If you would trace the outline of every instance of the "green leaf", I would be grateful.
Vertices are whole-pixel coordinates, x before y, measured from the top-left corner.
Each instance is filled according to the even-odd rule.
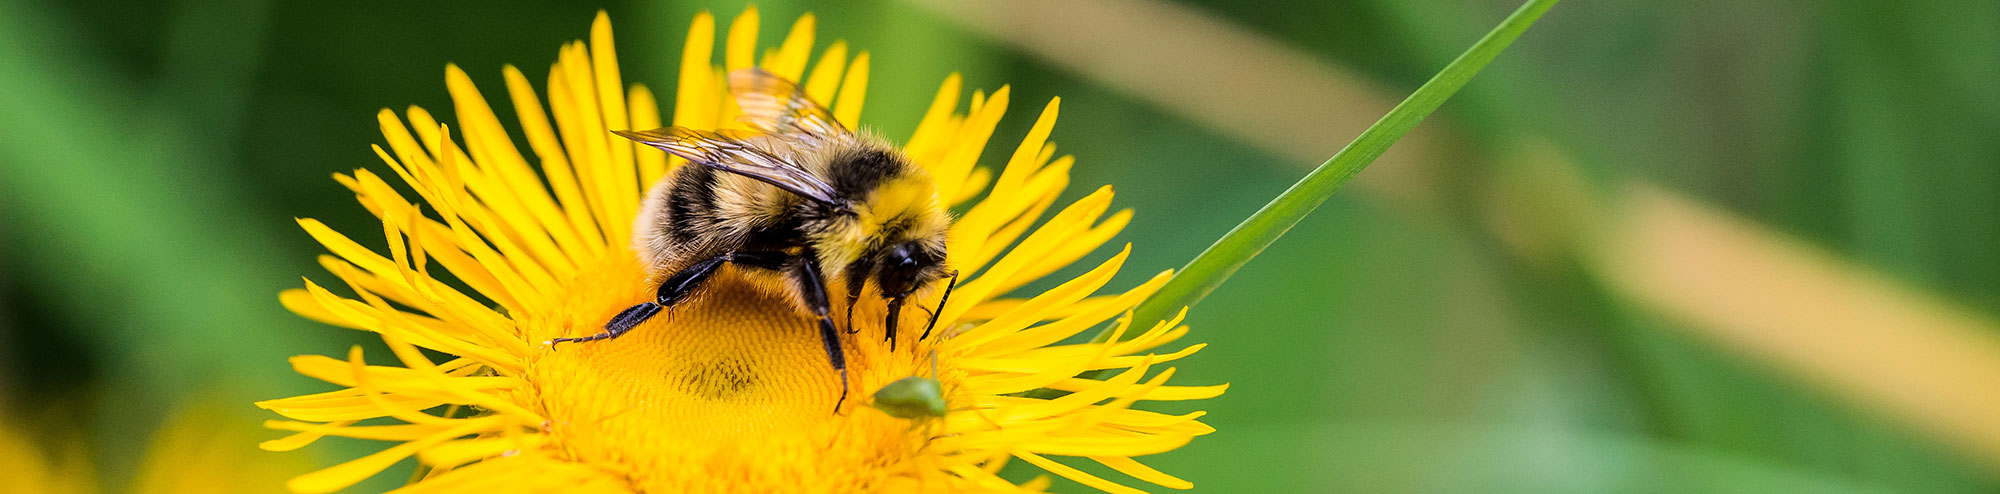
[[[1136,308],[1128,320],[1148,322],[1165,320],[1184,307],[1193,306],[1289,230],[1453,95],[1559,0],[1530,0],[1330,159],[1215,242],[1183,267],[1159,292]],[[1096,342],[1110,338],[1110,326],[1097,335]]]

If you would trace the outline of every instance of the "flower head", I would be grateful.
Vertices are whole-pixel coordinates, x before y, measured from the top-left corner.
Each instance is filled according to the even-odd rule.
[[[294,369],[342,389],[258,403],[289,419],[267,424],[296,434],[262,444],[268,450],[294,450],[327,435],[395,442],[386,450],[293,479],[295,492],[329,492],[349,486],[413,455],[427,470],[408,492],[506,491],[687,492],[1025,491],[995,474],[1011,458],[1110,492],[1133,489],[1076,469],[1055,457],[1091,460],[1144,482],[1174,488],[1191,485],[1131,459],[1176,448],[1213,430],[1197,420],[1203,414],[1168,415],[1129,408],[1135,401],[1203,399],[1219,395],[1224,386],[1169,386],[1170,362],[1200,349],[1150,353],[1186,333],[1179,319],[1120,325],[1111,343],[1063,343],[1118,316],[1161,287],[1169,272],[1122,293],[1098,294],[1125,261],[1129,247],[1073,279],[1024,299],[1005,295],[1087,256],[1126,225],[1130,211],[1107,214],[1113,193],[1105,187],[1050,214],[1074,159],[1057,155],[1048,140],[1059,106],[1053,100],[998,173],[974,166],[1008,104],[1009,88],[975,92],[960,113],[961,78],[948,76],[903,151],[934,178],[937,198],[961,211],[949,232],[947,263],[965,276],[937,313],[939,335],[892,350],[882,339],[883,301],[865,301],[855,310],[856,333],[841,335],[856,399],[908,402],[834,408],[842,385],[830,369],[813,320],[748,282],[726,279],[615,340],[550,345],[551,339],[591,335],[619,310],[654,296],[629,238],[646,187],[682,164],[663,153],[619,138],[608,131],[663,126],[653,93],[620,80],[608,18],[599,14],[589,41],[564,45],[540,95],[520,69],[504,68],[506,89],[528,147],[519,147],[471,78],[455,66],[446,69],[458,135],[421,108],[378,115],[388,146],[375,152],[414,198],[367,168],[336,176],[382,224],[385,252],[307,218],[299,223],[333,253],[320,259],[351,296],[311,282],[280,297],[289,309],[312,319],[380,334],[396,363],[369,365],[358,346],[342,357],[294,357]],[[713,58],[716,24],[707,13],[695,17],[683,58],[671,124],[696,129],[742,128],[724,74],[757,65],[799,85],[843,122],[860,123],[870,61],[836,40],[810,65],[815,18],[802,16],[781,45],[756,57],[757,12],[752,8],[730,25],[720,65]],[[935,391],[893,383],[915,375],[935,380]],[[1053,399],[1020,395],[1042,388],[1070,393]],[[1113,377],[1099,381],[1078,376],[1101,368]],[[945,411],[919,402],[933,392]],[[936,308],[938,293],[911,304]]]

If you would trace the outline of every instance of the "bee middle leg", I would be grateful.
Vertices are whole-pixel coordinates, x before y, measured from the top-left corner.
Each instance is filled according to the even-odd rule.
[[[833,367],[840,375],[842,391],[833,411],[838,412],[849,392],[848,374],[844,354],[833,317],[824,279],[815,256],[808,252],[791,259],[785,270],[786,275],[796,284],[806,306],[817,319],[824,346]]]

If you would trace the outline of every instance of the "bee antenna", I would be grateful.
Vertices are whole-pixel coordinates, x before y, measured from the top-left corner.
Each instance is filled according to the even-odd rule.
[[[945,291],[937,305],[937,310],[932,312],[931,311],[929,323],[919,340],[928,338],[935,326],[944,305],[948,300],[951,293],[955,290],[956,282],[960,272],[953,271],[951,279]]]

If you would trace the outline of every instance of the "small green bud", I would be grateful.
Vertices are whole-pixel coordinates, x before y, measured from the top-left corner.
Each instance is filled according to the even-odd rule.
[[[947,411],[940,383],[936,379],[912,376],[900,379],[882,387],[874,395],[872,406],[894,417],[909,419],[928,417],[944,417]]]

